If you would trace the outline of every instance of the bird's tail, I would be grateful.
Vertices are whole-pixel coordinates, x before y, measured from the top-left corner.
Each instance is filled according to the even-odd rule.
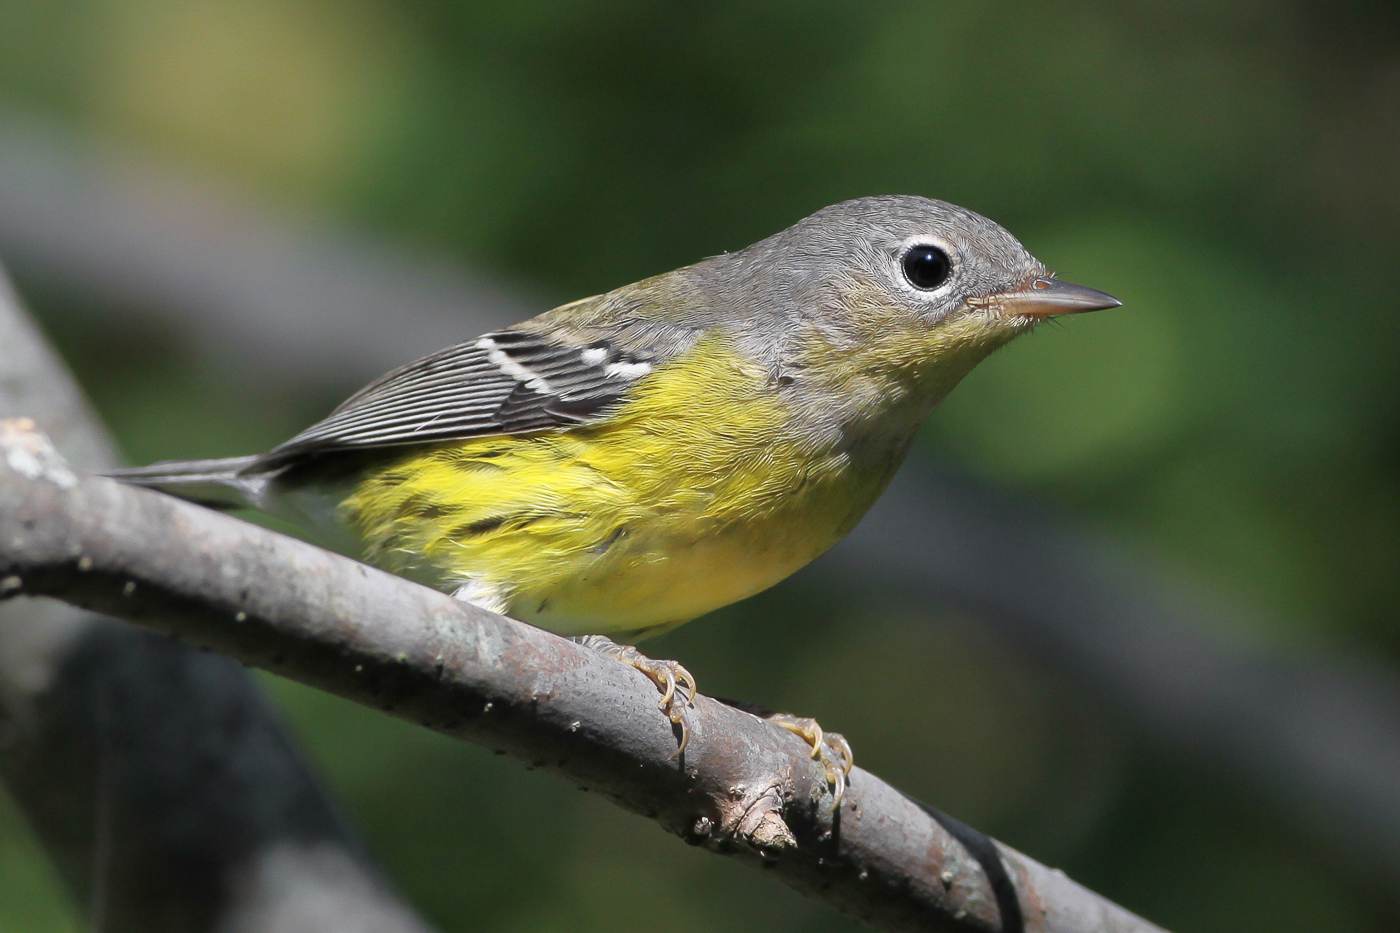
[[[105,475],[130,484],[151,488],[209,507],[223,510],[261,507],[271,474],[263,472],[243,473],[258,459],[255,455],[220,459],[159,462],[148,466],[108,471]]]

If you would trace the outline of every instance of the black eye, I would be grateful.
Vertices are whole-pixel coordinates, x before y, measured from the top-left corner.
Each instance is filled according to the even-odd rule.
[[[903,260],[903,268],[908,281],[917,288],[924,290],[936,289],[947,281],[951,270],[951,263],[946,253],[937,247],[925,245],[918,245],[911,248],[906,254]]]

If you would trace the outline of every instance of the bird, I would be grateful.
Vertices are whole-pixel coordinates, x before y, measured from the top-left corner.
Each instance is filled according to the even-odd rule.
[[[922,424],[953,388],[985,357],[1053,316],[1119,307],[1116,297],[1058,279],[1005,228],[970,210],[940,200],[902,195],[865,197],[833,204],[752,245],[569,304],[435,353],[387,374],[350,397],[321,421],[266,453],[226,459],[167,462],[115,472],[119,478],[217,507],[262,510],[333,536],[339,548],[473,604],[577,640],[638,668],[659,686],[659,707],[680,730],[678,755],[689,741],[683,712],[695,696],[695,679],[677,662],[647,658],[634,643],[766,589],[815,559],[851,530],[892,479]],[[838,806],[853,759],[848,742],[809,719],[774,713],[773,721],[805,738],[822,761]]]

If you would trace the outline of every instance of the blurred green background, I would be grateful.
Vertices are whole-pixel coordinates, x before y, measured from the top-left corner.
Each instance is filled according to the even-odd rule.
[[[525,0],[507,4],[424,0],[0,0],[0,103],[57,116],[107,140],[222,180],[251,200],[439,253],[559,300],[591,294],[756,240],[833,201],[871,193],[919,193],[960,203],[1002,222],[1063,277],[1113,292],[1127,307],[1040,330],[983,365],[936,415],[922,440],[934,454],[1127,540],[1187,585],[1224,593],[1268,622],[1235,634],[1292,654],[1342,646],[1400,664],[1400,293],[1395,286],[1400,230],[1400,6],[1364,0],[882,2]],[[1400,928],[1400,902],[1226,776],[1147,742],[1111,708],[956,614],[824,590],[811,574],[679,631],[652,650],[685,661],[706,690],[812,715],[849,736],[864,766],[1178,933],[1379,931]],[[854,923],[545,775],[325,696],[267,679],[330,784],[406,896],[442,931],[846,930]],[[197,361],[180,333],[85,303],[18,270],[19,284],[133,462],[264,450],[321,414],[352,384],[279,399]],[[0,931],[75,931],[78,922],[12,806],[0,803]]]

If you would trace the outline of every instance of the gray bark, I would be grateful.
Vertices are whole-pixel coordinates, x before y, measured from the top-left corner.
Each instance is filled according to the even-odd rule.
[[[50,599],[15,598],[0,605],[0,773],[94,930],[139,933],[195,933],[201,931],[284,933],[426,933],[427,928],[400,904],[352,836],[291,744],[281,723],[245,671],[234,662]],[[71,378],[30,322],[0,272],[0,417],[24,412],[44,419],[69,457],[93,469],[115,464],[114,451]]]
[[[73,472],[27,420],[0,422],[0,594],[48,595],[142,625],[547,769],[654,820],[686,841],[767,869],[767,873],[884,931],[990,931],[1016,928],[1002,914],[989,872],[949,825],[868,772],[856,768],[840,810],[833,813],[825,775],[804,741],[762,719],[700,695],[687,713],[691,737],[685,754],[677,758],[678,731],[658,709],[656,687],[633,668],[542,630],[464,604],[438,592],[257,526],[160,494]],[[1015,889],[1015,907],[1033,933],[1148,933],[1159,929],[1007,846],[993,849]]]

